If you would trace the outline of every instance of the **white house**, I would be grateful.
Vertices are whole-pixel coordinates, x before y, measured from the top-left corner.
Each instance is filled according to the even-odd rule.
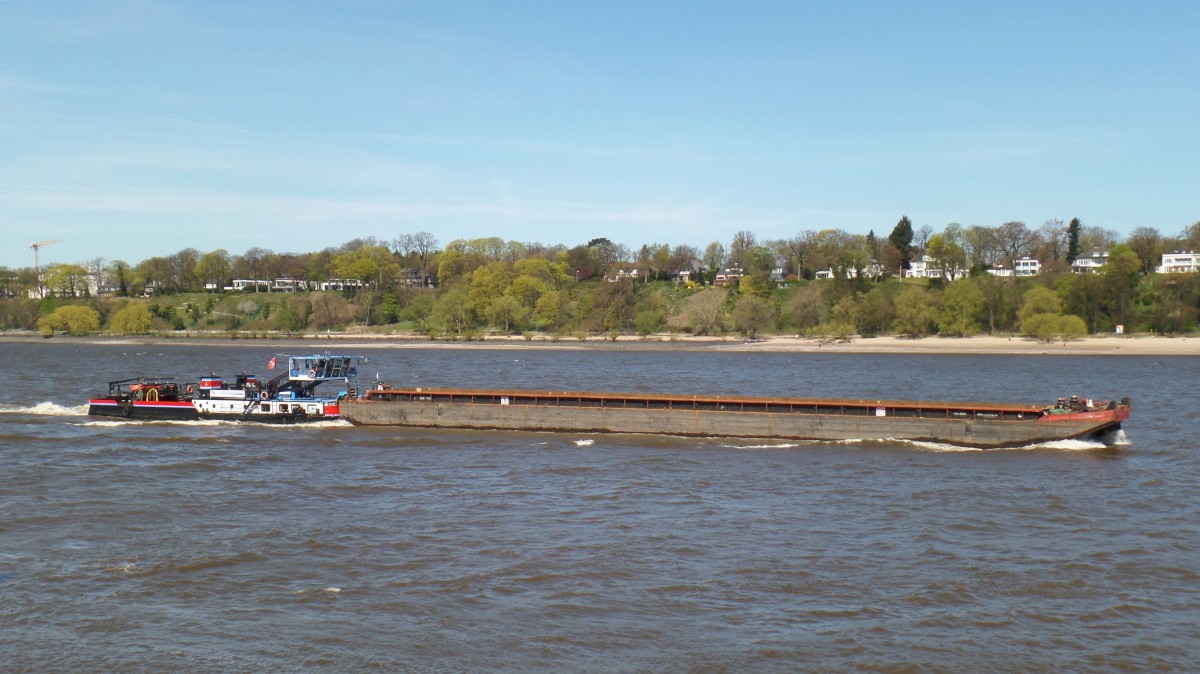
[[[1194,273],[1200,270],[1200,254],[1192,251],[1176,251],[1171,253],[1164,253],[1162,257],[1161,273]]]
[[[358,279],[330,279],[318,284],[319,289],[323,291],[343,291],[351,289],[360,288],[364,287],[364,282]]]
[[[1094,273],[1100,269],[1107,261],[1109,253],[1106,251],[1093,251],[1090,255],[1077,258],[1072,264],[1072,271],[1076,273]]]
[[[644,276],[637,267],[632,265],[616,265],[605,278],[606,282],[614,283],[622,281],[630,281],[635,282]]]
[[[304,281],[285,277],[275,279],[272,285],[272,290],[279,292],[294,292],[303,290],[307,290],[307,283]]]
[[[878,278],[882,275],[884,271],[881,265],[876,264],[872,264],[861,271],[861,276],[868,278]],[[835,272],[831,267],[824,270],[815,271],[814,278],[820,280],[832,280],[835,276]],[[843,278],[850,279],[858,278],[860,275],[860,271],[854,267],[849,267],[843,270]]]
[[[265,291],[270,291],[270,284],[267,280],[253,279],[233,279],[230,286],[225,287],[225,291],[240,291],[255,292],[260,290]]]
[[[998,263],[989,264],[987,271],[990,275],[998,277],[1007,278],[1014,276],[1014,272],[1013,269],[1006,267]]]
[[[1037,276],[1040,272],[1040,262],[1037,258],[1023,257],[1014,262],[1014,272],[1016,276]]]
[[[946,275],[943,265],[937,260],[927,255],[922,255],[920,259],[915,259],[910,262],[910,268],[905,272],[904,276],[910,278],[941,278]],[[967,271],[962,269],[954,269],[954,277],[959,278],[967,276]]]

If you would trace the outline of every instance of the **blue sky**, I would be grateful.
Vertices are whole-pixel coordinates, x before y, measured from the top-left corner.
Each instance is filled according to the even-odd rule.
[[[121,259],[131,262],[188,248],[304,252],[371,235],[387,242],[405,232],[431,231],[440,241],[489,236],[572,246],[600,236],[637,248],[644,243],[726,243],[742,228],[769,240],[826,228],[887,235],[903,213],[938,230],[950,222],[985,225],[1073,217],[1123,234],[1143,225],[1173,236],[1200,218],[1200,48],[1200,2],[735,2],[573,1],[533,2],[0,0],[0,266],[32,266],[32,241],[64,239],[42,250],[42,263]]]

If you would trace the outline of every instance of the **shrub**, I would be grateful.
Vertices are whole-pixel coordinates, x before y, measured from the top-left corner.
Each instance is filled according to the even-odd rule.
[[[88,307],[75,305],[71,305],[58,308],[51,314],[39,320],[38,325],[39,330],[43,336],[50,337],[56,331],[65,331],[72,336],[83,336],[99,330],[100,324],[100,317],[98,312]]]
[[[145,334],[149,332],[151,327],[153,318],[148,308],[142,304],[128,304],[114,314],[110,322],[110,329],[119,334]]]

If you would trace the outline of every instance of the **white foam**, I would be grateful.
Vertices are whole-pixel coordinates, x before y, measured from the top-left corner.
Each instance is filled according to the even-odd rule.
[[[590,439],[580,439],[574,441],[574,444],[578,446],[591,446],[594,444],[594,440]]]
[[[74,416],[87,415],[88,404],[69,407],[48,401],[31,406],[9,405],[0,405],[0,413],[22,414],[46,416]]]
[[[1034,444],[1026,447],[1032,449],[1051,449],[1076,451],[1102,449],[1108,446],[1106,443],[1100,441],[1075,439],[1063,439]]]
[[[140,425],[198,426],[205,427],[212,426],[241,425],[245,424],[266,429],[293,429],[301,427],[308,428],[335,428],[351,426],[350,422],[343,420],[327,420],[299,423],[268,423],[253,421],[214,419],[182,420],[128,419],[102,419],[83,422],[78,425],[94,427],[118,427],[132,424]]]
[[[779,443],[777,444],[741,445],[723,445],[726,447],[742,450],[760,450],[783,449],[795,448],[801,446],[796,443]]]
[[[230,422],[225,422],[214,420],[163,420],[106,419],[102,420],[92,420],[84,422],[78,425],[93,427],[117,427],[131,425],[169,425],[192,426],[215,426]]]
[[[1133,443],[1122,428],[1115,431],[1107,434],[1100,439],[1108,446],[1127,446]]]
[[[293,592],[294,595],[306,595],[314,593],[337,594],[342,592],[342,588],[331,586],[320,589],[306,589],[298,590]]]

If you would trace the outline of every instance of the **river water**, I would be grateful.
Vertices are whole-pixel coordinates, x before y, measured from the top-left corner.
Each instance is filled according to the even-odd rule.
[[[1200,359],[1183,357],[937,356],[797,354],[618,349],[363,349],[365,384],[379,376],[390,384],[1031,402],[1076,393],[1098,398],[1132,396],[1135,407],[1119,447],[1070,442],[1012,450],[972,451],[912,443],[783,443],[627,436],[462,432],[350,427],[341,422],[284,428],[228,423],[89,422],[85,402],[110,380],[140,375],[260,374],[279,346],[243,342],[205,346],[76,343],[0,343],[4,387],[0,391],[0,671],[775,672],[810,671],[928,672],[999,671],[1049,672],[1190,671],[1200,670],[1200,476],[1195,391]]]

